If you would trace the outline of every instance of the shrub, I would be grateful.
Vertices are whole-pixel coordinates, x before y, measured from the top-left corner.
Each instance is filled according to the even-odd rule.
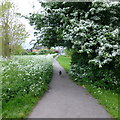
[[[73,56],[72,55],[74,51],[73,49],[67,49],[66,47],[65,52],[65,54],[69,56]]]
[[[43,55],[49,52],[48,51],[47,49],[40,49],[38,53],[39,55]]]
[[[119,84],[120,84],[119,77],[120,73],[119,75],[118,67],[118,60],[120,59],[115,59],[114,65],[113,63],[112,65],[112,63],[101,68],[99,68],[99,67],[95,65],[90,65],[92,64],[88,63],[89,59],[89,56],[85,53],[80,54],[78,53],[74,53],[72,56],[72,62],[71,71],[70,73],[73,78],[73,80],[81,84],[81,85],[86,84],[93,84],[97,87],[100,87],[105,89],[114,90],[115,92],[119,92],[120,90]],[[115,64],[116,63],[117,61],[117,64]]]

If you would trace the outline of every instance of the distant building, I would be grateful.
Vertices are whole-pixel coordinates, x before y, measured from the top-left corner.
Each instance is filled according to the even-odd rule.
[[[39,51],[39,49],[33,49],[32,52],[38,53]]]

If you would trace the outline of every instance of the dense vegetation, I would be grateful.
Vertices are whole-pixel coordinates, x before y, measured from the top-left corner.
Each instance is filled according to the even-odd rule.
[[[72,55],[71,70],[71,74],[74,80],[82,84],[85,83],[93,84],[97,87],[113,90],[119,93],[120,89],[119,85],[120,83],[120,70],[119,72],[120,64],[120,46],[119,33],[119,29],[120,15],[119,17],[120,6],[119,2],[109,2],[111,1],[97,2],[93,1],[93,2],[51,2],[41,3],[45,10],[38,14],[32,14],[30,17],[30,21],[31,25],[34,25],[37,31],[35,34],[37,37],[37,43],[42,43],[42,44],[50,47],[59,45],[65,46],[74,51]]]
[[[99,87],[94,86],[96,85],[90,84],[85,83],[87,82],[81,82],[83,83],[82,86],[83,87],[87,89],[88,91],[89,92],[97,99],[100,104],[102,104],[113,118],[118,118],[118,108],[119,110],[118,105],[118,94],[113,91],[109,90],[105,90]],[[67,56],[59,56],[57,59],[57,60],[60,64],[67,72],[70,71],[70,67],[71,57]],[[78,85],[82,85],[77,81],[75,79],[75,81]]]
[[[15,56],[10,59],[4,59],[0,60],[0,63],[1,61],[3,65],[2,70],[3,70],[2,77],[2,117],[5,118],[24,118],[29,113],[39,97],[41,97],[48,87],[48,83],[50,82],[52,74],[52,56]]]

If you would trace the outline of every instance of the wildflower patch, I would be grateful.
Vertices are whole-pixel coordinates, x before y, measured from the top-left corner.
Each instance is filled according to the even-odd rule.
[[[45,91],[46,91],[48,87],[48,83],[50,82],[52,74],[52,56],[50,55],[46,56],[42,56],[38,55],[39,56],[34,56],[30,55],[32,56],[15,56],[10,59],[2,59],[1,61],[3,64],[2,71],[2,101],[3,113],[3,117],[8,117],[9,115],[8,111],[9,112],[12,112],[7,110],[12,110],[12,106],[11,108],[8,108],[8,106],[12,105],[12,102],[17,99],[24,98],[24,96],[29,96],[30,98],[34,98],[42,96]],[[15,110],[14,113],[15,115],[12,116],[12,115],[9,117],[14,118],[14,116],[19,116],[18,114],[21,110],[19,112],[15,114]],[[16,104],[20,104],[27,101],[19,100],[19,103]],[[24,108],[24,103],[23,106]],[[18,108],[19,110],[19,107]]]

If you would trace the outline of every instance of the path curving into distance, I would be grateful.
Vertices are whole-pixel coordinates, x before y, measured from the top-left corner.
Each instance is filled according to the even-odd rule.
[[[28,117],[29,118],[110,118],[110,116],[102,106],[98,104],[97,100],[92,97],[87,91],[87,90],[75,84],[69,77],[64,70],[54,58],[53,63],[53,75],[52,80],[50,84],[49,89],[38,103],[35,107],[31,113]],[[62,71],[62,75],[60,77],[59,73],[59,69],[60,70]]]

